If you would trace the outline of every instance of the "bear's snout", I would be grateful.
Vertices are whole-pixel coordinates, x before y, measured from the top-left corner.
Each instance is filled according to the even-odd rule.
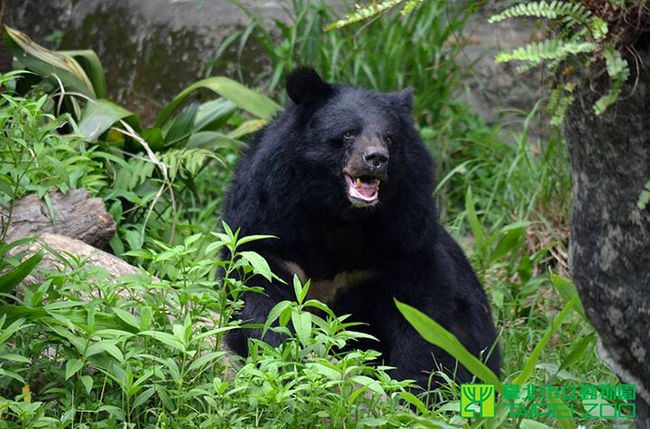
[[[389,159],[389,155],[387,149],[382,147],[372,146],[367,148],[363,156],[363,159],[367,166],[369,166],[372,170],[383,173],[385,173],[380,170],[385,170]]]

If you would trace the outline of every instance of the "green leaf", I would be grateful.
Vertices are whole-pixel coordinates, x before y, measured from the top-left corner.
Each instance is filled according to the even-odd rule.
[[[182,102],[193,92],[201,88],[209,89],[234,103],[242,109],[264,120],[271,120],[274,114],[280,109],[279,105],[269,98],[257,92],[250,89],[235,81],[225,77],[211,77],[197,82],[185,89],[162,110],[155,122],[154,127],[161,127]]]
[[[165,332],[153,331],[144,331],[138,334],[150,337],[160,342],[180,351],[184,351],[186,346],[182,343],[175,337],[171,334]]]
[[[291,315],[292,323],[297,336],[301,344],[308,345],[311,334],[312,326],[312,322],[311,313],[307,312],[302,312],[294,311]]]
[[[65,379],[67,380],[83,368],[83,362],[78,359],[69,359],[66,361],[65,372]]]
[[[485,382],[495,384],[495,389],[500,392],[502,388],[500,381],[494,372],[468,351],[452,333],[448,331],[428,316],[416,309],[408,305],[395,300],[398,309],[407,320],[425,340],[441,348],[450,354],[456,359],[470,372]]]
[[[585,353],[589,345],[596,341],[595,333],[591,333],[583,338],[579,343],[574,346],[570,354],[564,359],[559,368],[558,372],[563,370],[579,360]]]
[[[385,395],[386,393],[382,387],[378,380],[362,375],[358,375],[350,378],[354,382],[366,387],[370,390],[380,395]]]
[[[132,314],[126,311],[119,308],[113,308],[113,312],[122,320],[126,323],[133,327],[137,329],[141,329],[141,324],[139,320]]]
[[[650,181],[648,181],[645,185],[639,196],[637,203],[637,206],[639,210],[644,210],[647,206],[650,201]]]
[[[425,404],[416,396],[408,391],[404,391],[399,393],[399,397],[403,400],[410,404],[414,406],[425,416],[429,411]],[[454,410],[457,411],[457,408]]]
[[[255,241],[266,239],[270,239],[272,238],[277,239],[278,237],[277,236],[269,235],[250,235],[239,239],[236,243],[236,247],[240,247],[242,245],[250,242]]]
[[[84,387],[87,394],[90,394],[91,391],[94,383],[93,378],[89,375],[84,375],[80,377],[80,380]]]
[[[31,243],[34,242],[35,238],[33,237],[28,237],[26,238],[18,239],[4,245],[1,241],[0,244],[0,256],[3,256],[10,251],[10,250],[19,246],[26,245]]]
[[[243,251],[238,254],[247,261],[253,268],[256,274],[262,275],[264,277],[269,281],[271,281],[273,277],[270,267],[266,260],[262,256],[255,252],[251,251]]]
[[[198,369],[215,361],[217,361],[222,357],[223,357],[225,352],[221,351],[214,351],[216,352],[211,352],[201,356],[193,361],[189,366],[188,371],[193,371]]]
[[[175,412],[176,410],[174,403],[167,392],[164,387],[159,384],[158,383],[155,387],[156,391],[157,394],[166,409],[171,412]]]
[[[548,399],[550,403],[555,405],[555,409],[559,411],[559,413],[563,413],[566,415],[572,412],[572,411],[561,398],[552,396]],[[555,417],[555,421],[557,425],[562,429],[574,429],[575,427],[573,420],[569,418]]]
[[[59,86],[58,81],[52,76],[57,76],[65,87],[81,93],[91,98],[97,98],[91,81],[83,69],[75,59],[66,54],[49,50],[32,41],[28,36],[17,30],[5,25],[3,35],[7,47],[20,63],[25,67],[51,82],[55,87]]]
[[[566,303],[570,302],[575,296],[578,296],[577,290],[574,284],[570,279],[562,277],[553,273],[550,273],[550,278],[558,293]],[[579,297],[578,298],[575,309],[585,321],[589,323],[580,300]]]
[[[97,98],[106,98],[107,94],[106,89],[106,82],[104,70],[100,60],[94,51],[90,50],[67,50],[58,52],[69,56],[75,59],[82,67],[91,82]]]
[[[232,139],[239,139],[245,136],[255,132],[262,128],[268,121],[261,119],[250,119],[252,120],[245,121],[234,130],[228,133],[227,136]]]
[[[164,142],[162,130],[159,128],[146,128],[139,134],[147,143],[154,152],[161,151],[164,147]]]
[[[97,100],[89,100],[82,113],[78,126],[81,133],[85,141],[91,142],[95,142],[100,135],[101,135],[117,122],[121,119],[131,118],[132,121],[136,119],[135,115],[131,112],[116,104],[106,99],[99,99]]]
[[[241,142],[226,135],[220,132],[214,131],[199,131],[191,134],[185,147],[190,148],[201,148],[206,149],[229,148],[233,149],[243,147]]]
[[[576,294],[567,304],[563,310],[553,319],[553,323],[548,329],[527,360],[522,371],[511,383],[522,385],[526,383],[533,374],[539,356],[544,348],[548,343],[553,335],[562,323],[564,319],[578,301],[578,295]]]
[[[38,251],[38,252],[11,270],[0,276],[0,293],[8,293],[25,278],[27,277],[43,258],[43,251]]]
[[[199,106],[198,101],[193,101],[184,108],[179,115],[174,118],[163,130],[163,137],[165,142],[165,146],[169,147],[181,142],[189,137],[192,132]]]
[[[516,228],[505,231],[502,231],[502,235],[494,251],[491,253],[490,258],[491,261],[498,261],[502,259],[507,256],[510,252],[517,249],[521,239],[525,231],[525,227],[519,227],[521,228]]]
[[[237,108],[236,104],[224,98],[221,98],[209,101],[202,104],[200,106],[197,113],[193,131],[195,132],[203,130],[210,131],[215,131],[221,129]]]
[[[0,354],[0,359],[10,361],[22,363],[30,363],[31,361],[30,359],[24,356],[16,354],[10,353],[6,353],[8,354]]]
[[[293,282],[294,292],[298,303],[302,304],[308,293],[310,285],[311,279],[307,280],[303,286],[298,276],[295,273],[293,277]]]
[[[136,408],[146,403],[150,398],[156,391],[156,387],[151,387],[138,394],[136,397],[133,404],[133,408]]]
[[[476,214],[473,198],[472,194],[471,187],[468,187],[466,195],[466,202],[465,202],[468,220],[474,236],[476,241],[476,245],[478,249],[482,249],[486,240],[484,231],[480,223]]]
[[[291,306],[292,302],[286,300],[278,303],[272,308],[265,322],[262,332],[262,339],[270,327],[281,315],[281,314]]]
[[[86,356],[92,356],[101,352],[105,352],[115,358],[119,362],[123,362],[124,358],[123,354],[115,344],[115,340],[105,340],[94,343],[90,346],[86,352]]]

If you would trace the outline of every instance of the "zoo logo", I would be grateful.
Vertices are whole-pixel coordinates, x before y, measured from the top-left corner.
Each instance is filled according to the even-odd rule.
[[[495,386],[492,384],[461,384],[460,413],[461,417],[471,418],[474,417],[494,417],[495,413]]]

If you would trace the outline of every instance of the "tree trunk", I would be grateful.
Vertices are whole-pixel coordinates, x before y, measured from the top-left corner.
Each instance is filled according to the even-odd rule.
[[[640,58],[629,60],[632,76],[624,87],[618,102],[598,118],[593,112],[594,102],[608,86],[606,82],[590,82],[576,89],[576,100],[566,116],[564,131],[572,160],[573,192],[573,210],[571,223],[570,256],[571,271],[587,315],[599,334],[599,350],[602,358],[620,377],[623,382],[636,385],[636,425],[640,428],[650,427],[650,205],[642,210],[636,205],[646,182],[650,181],[650,48],[639,49]]]

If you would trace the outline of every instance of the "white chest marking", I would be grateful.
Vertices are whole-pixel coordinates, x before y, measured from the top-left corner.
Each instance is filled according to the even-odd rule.
[[[376,274],[371,270],[356,270],[354,271],[344,271],[337,274],[333,278],[327,279],[312,279],[310,287],[307,295],[307,299],[316,299],[327,304],[331,304],[338,293],[353,288],[363,282],[372,279]],[[301,282],[304,284],[308,278],[303,269],[296,263],[289,261],[283,261],[284,267],[290,272],[297,275]]]

